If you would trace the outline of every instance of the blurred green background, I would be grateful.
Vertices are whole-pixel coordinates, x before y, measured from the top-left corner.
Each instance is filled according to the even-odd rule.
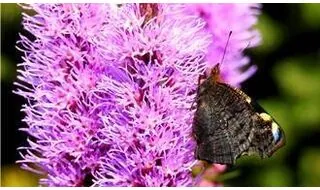
[[[320,186],[320,44],[320,4],[264,4],[257,28],[262,32],[263,42],[261,46],[246,52],[252,58],[252,64],[258,65],[259,69],[257,73],[243,84],[242,89],[255,99],[275,118],[285,131],[287,142],[286,146],[277,151],[270,159],[261,160],[257,157],[243,157],[238,160],[237,165],[231,168],[220,178],[226,186]],[[1,131],[1,186],[37,186],[37,175],[21,170],[14,162],[20,158],[16,150],[17,147],[25,145],[26,141],[26,135],[17,129],[25,125],[21,121],[23,114],[19,111],[23,102],[22,98],[12,93],[13,88],[12,84],[16,76],[16,64],[21,61],[20,54],[15,48],[15,44],[18,39],[18,33],[22,31],[21,22],[21,9],[15,4],[1,4]]]

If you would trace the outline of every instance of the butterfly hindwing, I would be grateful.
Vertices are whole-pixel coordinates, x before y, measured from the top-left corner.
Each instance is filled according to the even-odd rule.
[[[252,139],[249,151],[257,153],[263,158],[270,157],[274,152],[285,144],[285,138],[283,130],[282,130],[274,119],[259,106],[259,112],[256,112],[256,115],[252,118],[255,123],[255,127],[254,138]]]

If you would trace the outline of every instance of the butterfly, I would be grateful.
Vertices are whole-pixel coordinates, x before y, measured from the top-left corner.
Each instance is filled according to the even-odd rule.
[[[226,164],[231,165],[235,164],[236,159],[243,155],[247,155],[258,154],[262,158],[270,157],[276,150],[285,145],[285,136],[284,132],[277,122],[261,107],[240,89],[232,87],[220,80],[220,66],[218,63],[211,71],[211,75],[198,86],[196,98],[197,108],[193,119],[192,132],[197,144],[195,152],[195,157],[199,160],[203,160],[211,163]]]

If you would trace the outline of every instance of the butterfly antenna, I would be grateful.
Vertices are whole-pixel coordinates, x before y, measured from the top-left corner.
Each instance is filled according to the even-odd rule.
[[[211,71],[211,74],[210,74],[214,82],[215,81],[219,81],[220,79],[220,65],[223,63],[226,52],[227,47],[232,33],[232,31],[230,31],[228,37],[224,50],[222,58],[220,64],[219,62],[215,65]]]
[[[230,31],[228,37],[226,44],[224,49],[223,56],[220,63],[222,64],[223,63],[227,48],[230,38],[231,37],[232,31]]]

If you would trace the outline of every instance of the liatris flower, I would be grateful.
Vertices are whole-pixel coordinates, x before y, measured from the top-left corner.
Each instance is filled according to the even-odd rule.
[[[19,64],[21,68],[18,78],[21,82],[15,84],[21,87],[15,92],[26,98],[27,103],[22,110],[26,115],[23,121],[29,126],[22,129],[30,135],[29,141],[29,147],[20,147],[23,160],[19,161],[23,168],[45,175],[45,179],[41,179],[40,184],[51,186],[82,186],[93,178],[91,174],[99,165],[99,161],[109,148],[107,144],[101,144],[97,138],[98,133],[101,128],[101,120],[97,114],[92,112],[95,108],[88,98],[90,92],[96,88],[97,83],[104,76],[105,62],[98,53],[92,40],[108,20],[111,6],[94,4],[84,5],[62,4],[57,5],[49,4],[34,4],[23,8],[35,10],[36,14],[32,16],[23,14],[23,27],[35,37],[32,41],[22,35],[19,44],[24,52],[23,63]]]
[[[133,4],[113,5],[91,4],[49,4],[41,5],[37,4],[23,7],[27,9],[33,9],[36,13],[32,16],[24,14],[23,27],[35,37],[33,41],[21,35],[20,45],[24,55],[19,77],[20,82],[15,84],[20,88],[15,92],[26,98],[27,103],[22,109],[26,115],[25,120],[27,127],[22,129],[30,135],[29,146],[19,148],[23,160],[18,161],[26,169],[42,174],[46,177],[40,180],[40,184],[49,186],[194,186],[190,169],[195,161],[193,154],[195,145],[192,139],[191,128],[193,113],[190,108],[195,96],[198,76],[204,73],[208,66],[208,50],[212,37],[205,27],[207,24],[199,17],[187,11],[184,5],[158,4]],[[233,72],[236,78],[239,73]]]
[[[259,32],[252,27],[257,23],[257,16],[260,12],[261,4],[189,4],[188,11],[199,16],[206,21],[206,30],[213,35],[213,40],[209,48],[207,56],[208,66],[207,73],[210,73],[210,68],[211,68],[221,61],[221,60],[226,43],[226,38],[231,30],[232,32],[223,64],[221,64],[221,77],[225,82],[235,86],[239,86],[241,82],[242,82],[251,76],[256,70],[256,66],[248,66],[250,59],[242,54],[244,49],[257,46],[261,40]]]
[[[123,5],[114,18],[112,27],[108,25],[96,41],[100,46],[102,56],[106,59],[112,61],[113,69],[109,77],[104,77],[92,95],[91,102],[97,105],[97,110],[104,124],[100,139],[105,144],[110,144],[111,148],[101,160],[102,166],[94,173],[95,183],[104,186],[192,186],[192,179],[190,169],[191,165],[194,160],[193,154],[194,144],[191,138],[191,126],[193,113],[189,110],[194,97],[191,95],[195,89],[198,76],[204,71],[206,63],[204,61],[206,50],[211,41],[210,36],[203,31],[204,24],[199,18],[185,14],[183,7],[178,6],[158,4],[159,5]],[[110,54],[113,50],[117,50],[117,52]]]

